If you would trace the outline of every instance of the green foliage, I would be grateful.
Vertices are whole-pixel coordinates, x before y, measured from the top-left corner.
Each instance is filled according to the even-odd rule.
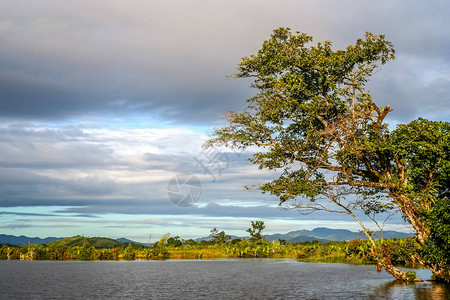
[[[266,149],[255,154],[251,160],[261,168],[274,169],[284,168],[284,172],[276,179],[260,186],[261,191],[279,196],[281,203],[299,197],[305,197],[314,202],[317,196],[329,194],[330,186],[351,186],[354,193],[373,196],[373,188],[384,188],[385,184],[379,184],[391,159],[384,156],[384,152],[378,150],[386,141],[387,130],[382,121],[391,108],[378,108],[364,87],[369,78],[379,66],[394,58],[394,51],[391,43],[385,40],[383,35],[366,34],[365,39],[360,39],[343,50],[333,50],[331,42],[327,41],[316,45],[309,45],[312,41],[312,37],[298,32],[293,33],[287,28],[281,28],[274,31],[269,40],[265,41],[262,47],[257,54],[242,59],[236,77],[248,77],[254,79],[252,86],[259,89],[259,93],[249,100],[249,111],[242,113],[230,112],[227,116],[230,125],[214,131],[214,137],[206,145],[229,145],[240,148],[255,145]],[[326,175],[335,171],[332,182]]]
[[[376,262],[370,248],[370,243],[366,240],[355,240],[348,242],[332,242],[324,243],[319,241],[299,243],[283,243],[279,241],[270,242],[266,240],[254,243],[246,239],[237,239],[221,244],[217,244],[191,241],[185,242],[180,246],[173,246],[159,242],[149,247],[141,247],[134,244],[123,244],[118,248],[95,248],[87,243],[80,246],[65,246],[55,252],[54,243],[44,245],[32,244],[34,245],[15,246],[1,245],[0,250],[0,259],[47,260],[115,260],[124,259],[128,260],[143,259],[206,259],[229,258],[296,258],[302,261],[323,262],[332,262],[364,264],[372,264]],[[413,266],[411,255],[417,253],[417,243],[414,238],[385,240],[386,249],[390,254],[395,265]],[[170,237],[166,235],[163,240],[167,241]]]
[[[418,254],[419,250],[421,247],[416,238],[411,237],[404,239],[393,239],[385,241],[382,249],[390,259],[394,265],[400,265],[415,266],[416,263],[413,261],[412,256]]]
[[[65,241],[57,241],[50,243],[47,244],[47,259],[52,260],[63,260],[68,259],[67,254],[68,256],[68,246]]]
[[[78,235],[77,236],[65,238],[50,243],[48,244],[57,247],[63,245],[70,247],[75,246],[81,246],[85,243],[89,243],[96,248],[106,248],[110,249],[111,248],[119,247],[123,244],[121,242],[109,238],[101,237],[86,237]]]
[[[430,235],[425,244],[421,252],[421,256],[429,263],[436,266],[439,269],[450,267],[450,198],[446,198],[436,202],[434,205],[428,220],[430,224]]]
[[[367,230],[357,217],[357,213],[364,213],[378,226],[375,216],[397,208],[416,230],[419,243],[423,245],[427,239],[433,219],[428,218],[432,204],[450,196],[450,123],[424,120],[420,118],[407,124],[401,124],[391,133],[383,120],[392,110],[389,105],[385,107],[378,107],[364,87],[378,67],[394,58],[394,49],[384,36],[367,33],[364,38],[342,50],[334,50],[329,40],[312,46],[313,37],[299,32],[294,33],[288,28],[278,28],[263,45],[257,54],[242,59],[236,77],[253,79],[252,86],[258,89],[258,94],[249,100],[248,110],[242,113],[231,112],[226,115],[228,126],[214,130],[213,138],[204,145],[229,146],[244,149],[251,146],[263,147],[262,151],[255,153],[250,160],[262,169],[284,169],[277,179],[259,186],[262,192],[278,196],[281,204],[285,203],[305,213],[321,210],[349,214],[359,222],[367,234]],[[434,248],[442,248],[441,239],[428,246],[431,260],[444,257]],[[353,201],[346,195],[354,194]]]
[[[210,237],[212,238],[212,242],[218,244],[223,244],[230,240],[232,236],[226,235],[224,231],[219,232],[216,228],[214,228],[209,232],[211,232]]]
[[[87,242],[84,242],[82,246],[76,246],[69,248],[69,255],[70,259],[75,260],[92,260],[95,249],[96,248]]]
[[[153,258],[160,259],[165,259],[169,258],[168,245],[168,238],[169,240],[171,233],[167,233],[162,236],[160,240],[154,244],[151,254]]]
[[[127,260],[134,260],[136,256],[135,249],[133,249],[133,247],[131,243],[122,251],[123,255],[123,258]]]
[[[255,243],[259,243],[263,241],[265,239],[264,238],[261,233],[261,232],[265,227],[265,226],[263,221],[251,221],[251,225],[252,227],[247,229],[246,231],[250,234],[250,242]]]
[[[396,130],[392,132],[387,147],[393,151],[400,161],[404,162],[407,166],[406,173],[408,180],[406,190],[414,197],[416,201],[425,201],[428,203],[432,203],[438,199],[442,199],[450,196],[450,122],[444,122],[430,121],[425,119],[420,118],[407,124],[398,125]]]
[[[313,198],[319,194],[325,182],[324,173],[320,172],[318,166],[330,166],[330,159],[338,159],[339,163],[345,166],[353,177],[352,169],[357,169],[359,163],[357,159],[363,149],[355,144],[356,140],[367,139],[365,132],[373,128],[373,124],[369,124],[373,116],[370,111],[374,109],[371,97],[363,88],[367,79],[374,71],[378,64],[383,64],[394,57],[394,51],[391,44],[384,40],[384,36],[378,36],[367,33],[365,40],[360,40],[345,50],[332,51],[331,42],[319,43],[315,46],[307,46],[313,38],[301,33],[292,34],[289,29],[280,28],[274,32],[269,40],[265,41],[257,55],[242,59],[236,76],[254,78],[253,86],[259,89],[260,93],[250,100],[250,111],[243,113],[232,112],[227,116],[230,126],[215,131],[216,138],[208,144],[229,144],[242,148],[253,145],[266,147],[266,151],[255,154],[251,161],[263,168],[273,169],[288,167],[298,160],[305,164],[306,169],[285,169],[285,173],[278,179],[261,187],[262,190],[279,196],[282,202],[300,195]],[[329,148],[338,145],[349,134],[354,135],[354,142],[346,144],[333,155]],[[337,134],[337,130],[358,124],[361,129],[356,132]],[[356,86],[362,91],[355,97],[351,88]]]
[[[182,241],[181,241],[179,236],[174,236],[176,237],[169,237],[167,240],[167,244],[170,246],[174,247],[178,247],[182,246]]]
[[[374,197],[381,192],[388,196],[413,223],[421,238],[427,233],[420,216],[432,202],[449,193],[449,122],[435,122],[419,119],[406,125],[400,125],[391,134],[383,122],[385,117],[392,109],[388,107],[378,107],[365,89],[365,84],[378,67],[394,58],[394,51],[391,43],[385,40],[383,35],[368,34],[343,50],[333,50],[330,41],[310,45],[312,37],[298,32],[293,33],[287,28],[281,28],[274,31],[269,40],[265,41],[258,53],[242,59],[236,77],[251,78],[259,93],[249,100],[249,110],[243,113],[230,112],[227,116],[230,125],[214,131],[214,136],[206,145],[229,145],[239,148],[251,146],[264,147],[264,151],[256,153],[251,160],[261,168],[274,169],[284,168],[284,172],[276,179],[260,186],[260,190],[279,196],[281,202],[304,197],[314,202],[318,195],[330,196],[331,187],[344,187],[353,193],[361,195],[368,202],[361,208],[366,214],[379,213],[391,208]],[[400,205],[405,199],[414,205]]]
[[[410,282],[414,282],[416,278],[416,272],[412,271],[408,271],[410,272],[406,272],[407,281]]]
[[[234,244],[233,243],[229,243],[224,246],[224,249],[227,254],[234,255],[241,258],[249,258],[253,257],[257,258],[270,257],[276,254],[281,254],[281,250],[280,243],[275,241],[270,243],[266,240],[259,240],[259,242],[250,242],[244,239],[239,242]]]

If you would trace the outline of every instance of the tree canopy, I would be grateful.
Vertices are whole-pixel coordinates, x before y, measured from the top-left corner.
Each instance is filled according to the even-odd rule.
[[[251,221],[251,227],[246,230],[250,235],[250,237],[249,241],[253,243],[257,243],[262,241],[265,239],[264,238],[261,232],[264,228],[265,230],[265,226],[263,221]]]
[[[224,231],[220,231],[216,229],[218,228],[214,228],[209,232],[211,232],[210,236],[213,243],[222,244],[226,243],[227,242],[231,239],[231,236],[226,234]]]
[[[427,215],[435,202],[449,194],[449,123],[424,120],[420,118],[408,124],[399,125],[391,132],[384,120],[392,110],[390,106],[382,107],[375,103],[365,85],[378,68],[395,57],[395,52],[391,43],[385,40],[385,36],[366,33],[364,38],[342,50],[332,50],[332,42],[326,41],[311,45],[312,37],[300,32],[293,33],[289,28],[278,28],[263,45],[257,54],[242,59],[235,77],[253,79],[252,86],[258,89],[258,94],[249,100],[246,112],[230,112],[225,116],[229,124],[214,131],[212,139],[205,145],[227,145],[243,149],[252,146],[262,147],[261,151],[254,154],[250,160],[262,169],[283,170],[278,178],[258,187],[264,192],[278,196],[281,202],[305,211],[325,210],[352,215],[361,225],[370,240],[370,234],[355,213],[361,211],[368,216],[374,216],[393,207],[397,208],[416,230],[418,242],[423,245],[429,237],[430,230]],[[385,266],[386,270],[399,279],[406,280],[406,274],[399,270],[387,270],[392,266],[385,255],[380,254],[380,260]],[[327,199],[332,206],[324,204],[323,199]]]

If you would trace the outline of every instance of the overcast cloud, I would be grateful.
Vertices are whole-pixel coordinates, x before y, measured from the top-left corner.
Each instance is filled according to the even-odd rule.
[[[230,162],[226,169],[214,179],[200,167],[195,158],[202,154],[201,144],[207,137],[206,133],[219,124],[226,110],[244,110],[246,100],[256,93],[246,80],[226,79],[233,73],[241,58],[255,53],[274,28],[287,27],[312,35],[316,41],[331,40],[336,48],[343,48],[361,38],[366,31],[384,35],[394,44],[397,59],[380,68],[369,83],[375,102],[395,108],[389,119],[391,123],[408,122],[420,116],[435,120],[450,120],[450,23],[448,19],[449,1],[348,1],[241,0],[101,1],[3,1],[0,5],[0,232],[13,234],[60,235],[64,232],[115,236],[123,233],[141,240],[148,234],[137,220],[144,220],[158,235],[167,229],[178,235],[204,235],[213,227],[244,231],[249,221],[260,218],[272,223],[268,230],[283,232],[327,223],[321,215],[307,218],[278,209],[276,199],[243,190],[244,185],[264,182],[276,175],[259,171],[245,160],[248,154],[227,153]],[[203,185],[203,194],[197,206],[183,209],[174,206],[167,198],[167,184],[174,175],[181,172],[197,174]],[[348,227],[347,220],[337,219],[337,226]],[[55,232],[54,224],[63,229]],[[46,230],[34,230],[42,225]]]

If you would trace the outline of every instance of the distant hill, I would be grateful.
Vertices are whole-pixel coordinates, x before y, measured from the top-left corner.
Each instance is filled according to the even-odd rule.
[[[121,237],[123,238],[119,238],[115,240],[120,242],[128,244],[130,243],[140,245],[148,245],[148,243],[144,243],[135,241],[125,238]]]
[[[272,241],[285,240],[287,243],[292,242],[310,242],[316,240],[324,242],[333,241],[341,241],[357,239],[366,239],[365,235],[361,232],[353,232],[349,230],[341,229],[332,229],[323,227],[319,227],[312,230],[302,230],[292,231],[285,234],[277,233],[278,234],[264,235],[267,240]],[[384,231],[383,235],[385,239],[398,238],[406,238],[414,235],[406,233],[394,231]],[[195,240],[197,241],[206,240],[210,240],[210,237],[205,237],[201,238]],[[233,239],[238,238],[249,238],[247,237],[240,237],[232,236]]]
[[[195,239],[193,239],[197,242],[204,241],[209,241],[213,239],[209,236],[205,237],[203,237]],[[242,239],[247,237],[240,237],[232,235],[231,236],[231,240],[236,239]]]
[[[22,236],[24,235],[19,236],[0,234],[0,244],[6,244],[18,246],[26,244],[43,244],[51,242],[62,239],[61,237],[50,237],[44,238],[32,237]]]
[[[134,244],[138,246],[143,246],[144,244],[129,240],[130,239],[122,238],[119,240],[103,237],[86,237],[77,235],[77,236],[71,237],[52,242],[53,243],[62,243],[66,244],[71,247],[76,246],[81,246],[87,242],[93,246],[98,249],[102,248],[103,249],[109,249],[119,247],[126,245],[130,243]]]
[[[145,246],[148,244],[144,243],[138,242],[125,238],[113,239],[102,237],[92,237],[76,236],[67,238],[55,237],[40,238],[36,237],[19,236],[0,234],[0,244],[6,244],[18,246],[27,244],[64,243],[70,246],[84,245],[83,243],[88,242],[96,248],[110,248],[119,247],[131,243],[136,245]],[[363,239],[367,238],[360,232],[354,232],[343,229],[333,229],[322,227],[311,230],[301,230],[293,231],[283,234],[280,233],[268,235],[263,235],[267,240],[272,241],[284,240],[287,242],[304,242],[317,240],[322,242],[351,240],[356,238]],[[414,235],[412,234],[394,231],[384,231],[384,238],[388,239],[397,238],[406,238]],[[196,241],[211,240],[211,237],[207,237],[197,238]],[[248,238],[248,236],[245,237],[231,236],[232,239],[239,239]]]
[[[287,241],[285,242],[303,242],[316,240],[325,242],[332,241],[341,241],[357,239],[366,239],[365,235],[361,232],[353,232],[349,230],[343,229],[332,229],[323,227],[319,227],[312,230],[304,230],[292,231],[286,234],[281,234],[265,235],[265,238],[270,241],[282,239]],[[383,235],[385,239],[398,238],[406,238],[414,235],[406,233],[394,231],[384,231]]]
[[[128,244],[130,243],[138,245],[144,245],[146,244],[123,238],[116,239],[118,240],[102,237],[91,237],[77,236],[65,238],[59,237],[53,237],[41,238],[35,237],[19,236],[0,234],[0,244],[6,244],[10,245],[19,246],[27,244],[35,244],[58,243],[64,243],[70,246],[74,246],[83,245],[84,242],[88,242],[92,245],[97,248],[110,248],[119,247],[124,244]]]

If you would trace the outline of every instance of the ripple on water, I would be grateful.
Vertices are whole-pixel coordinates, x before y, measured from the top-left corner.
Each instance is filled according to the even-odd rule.
[[[439,300],[450,299],[450,289],[448,285],[436,284],[425,282],[414,284],[405,284],[393,281],[391,276],[383,272],[376,272],[376,266],[318,263],[303,263],[288,259],[229,259],[225,260],[179,260],[157,261],[101,261],[85,262],[63,261],[0,261],[0,290],[2,299],[116,299],[131,298],[186,299],[190,298],[203,299],[382,299],[435,299]],[[423,270],[419,270],[418,276],[430,277]]]

